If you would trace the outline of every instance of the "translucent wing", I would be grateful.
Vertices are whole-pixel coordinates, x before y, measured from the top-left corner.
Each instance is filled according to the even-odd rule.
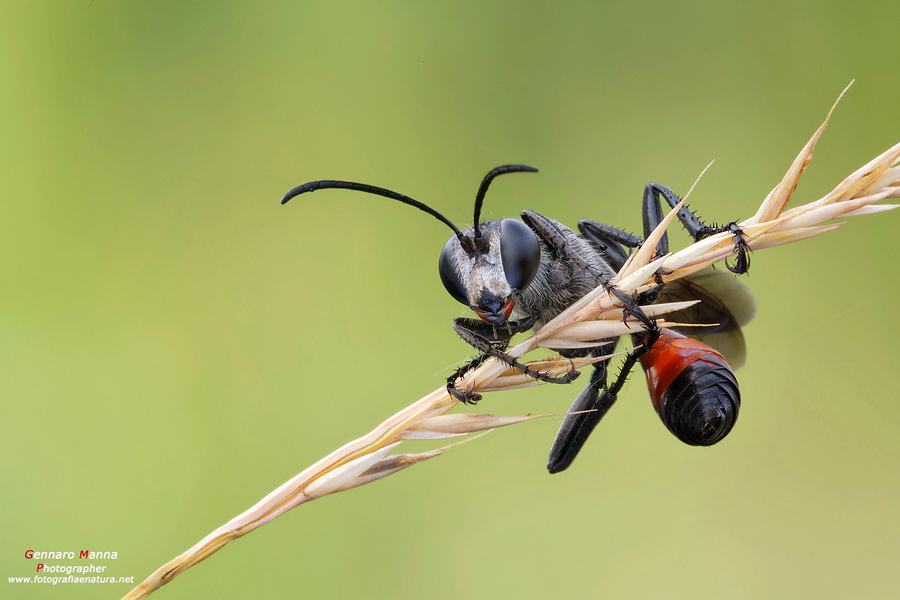
[[[724,356],[734,370],[745,364],[746,349],[741,328],[751,320],[756,312],[756,303],[748,288],[731,273],[714,270],[710,267],[687,277],[667,283],[656,302],[700,300],[699,304],[666,316],[668,320],[685,323],[700,324],[704,326],[673,328],[680,333],[699,340],[711,346]]]

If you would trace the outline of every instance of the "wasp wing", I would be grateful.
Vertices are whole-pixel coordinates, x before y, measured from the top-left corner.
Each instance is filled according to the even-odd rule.
[[[746,359],[746,348],[740,328],[747,324],[756,313],[756,303],[748,288],[732,274],[715,270],[710,267],[684,278],[667,283],[659,295],[657,302],[700,300],[699,304],[667,315],[667,319],[676,322],[698,324],[690,327],[672,327],[675,331],[699,340],[711,346],[723,355],[731,366],[736,369],[743,365]]]

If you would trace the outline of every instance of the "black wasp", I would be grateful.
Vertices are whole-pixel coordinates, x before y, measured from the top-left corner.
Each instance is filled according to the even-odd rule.
[[[539,328],[598,285],[602,285],[622,303],[626,315],[640,322],[646,330],[632,336],[634,348],[626,357],[617,378],[608,386],[608,359],[594,364],[589,382],[572,405],[564,419],[552,446],[547,468],[552,474],[568,468],[595,427],[614,402],[632,368],[639,360],[647,376],[652,402],[667,428],[683,442],[694,445],[712,445],[726,436],[734,425],[740,407],[740,392],[733,372],[723,355],[704,343],[672,330],[659,328],[638,305],[662,301],[698,299],[702,302],[671,317],[675,321],[705,325],[684,330],[687,335],[716,337],[730,347],[730,354],[743,361],[743,340],[739,328],[753,316],[754,302],[745,287],[723,272],[707,270],[633,297],[623,293],[609,283],[628,258],[628,250],[641,246],[643,239],[620,229],[591,220],[579,221],[578,233],[549,218],[527,209],[520,218],[479,223],[482,202],[493,179],[506,173],[538,171],[527,165],[507,165],[494,168],[484,177],[476,195],[473,226],[463,232],[436,210],[407,196],[367,184],[329,180],[313,181],[291,189],[282,199],[282,205],[299,194],[330,188],[355,190],[394,199],[429,213],[454,231],[439,257],[439,275],[450,296],[471,308],[480,319],[456,318],[452,325],[459,336],[482,353],[448,379],[448,391],[461,402],[475,403],[480,395],[454,387],[457,378],[489,357],[496,357],[532,377],[554,383],[570,383],[580,374],[575,370],[556,378],[529,368],[504,352],[513,334]],[[721,227],[706,226],[687,206],[680,208],[677,217],[695,240],[724,231],[733,233],[737,258],[728,268],[735,273],[745,273],[749,267],[748,249],[740,229],[734,223]],[[643,225],[645,238],[663,219],[662,198],[673,208],[681,201],[670,188],[652,183],[645,187],[643,198]],[[599,340],[594,348],[558,351],[564,357],[601,356],[613,353],[619,338]],[[668,239],[664,234],[656,249],[658,256],[668,252]]]

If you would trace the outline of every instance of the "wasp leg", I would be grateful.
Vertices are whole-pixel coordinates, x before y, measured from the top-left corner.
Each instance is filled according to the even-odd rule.
[[[736,223],[732,222],[718,229],[731,232],[734,239],[736,259],[732,265],[726,260],[726,268],[733,273],[738,274],[744,274],[748,272],[750,264],[749,254],[751,249],[743,234],[743,231]]]
[[[481,395],[471,390],[461,390],[454,386],[458,379],[471,370],[481,365],[490,355],[482,353],[473,360],[458,368],[454,374],[448,377],[446,387],[449,394],[458,401],[467,404],[474,405],[483,398]]]
[[[738,274],[745,274],[749,269],[750,261],[748,256],[750,248],[745,239],[741,228],[734,221],[722,227],[706,225],[694,212],[684,205],[679,211],[677,215],[687,231],[696,241],[721,232],[730,232],[734,238],[736,258],[734,264],[725,263],[729,271]],[[652,182],[645,187],[643,203],[644,234],[646,238],[663,219],[661,195],[672,208],[678,205],[680,198],[669,188]],[[668,252],[668,242],[667,233],[663,235],[657,246],[657,254],[664,254]]]
[[[648,237],[664,218],[661,195],[672,209],[682,201],[670,188],[659,184],[649,183],[644,190],[642,205],[642,210],[644,237]],[[709,228],[687,206],[683,206],[676,215],[691,236],[696,240],[699,233]],[[668,254],[669,248],[667,233],[664,233],[660,241],[657,245],[657,255]]]
[[[608,281],[617,274],[609,265],[605,265],[609,272],[604,272],[588,263],[581,255],[570,248],[565,236],[551,220],[534,211],[526,210],[521,213],[522,219],[549,248],[559,256],[563,256],[573,262],[582,270],[590,273],[607,289],[614,288]]]
[[[514,367],[518,368],[516,360],[502,352],[508,347],[509,341],[514,335],[530,330],[534,324],[534,318],[529,317],[521,320],[508,322],[502,325],[489,324],[477,319],[458,318],[454,320],[453,326],[458,335],[483,353],[461,367],[447,379],[447,391],[457,400],[467,404],[476,404],[483,396],[472,391],[459,390],[455,385],[457,380],[473,369],[481,365],[487,358],[494,356]],[[498,355],[484,350],[484,342]],[[476,339],[480,338],[479,345],[472,343],[469,338]],[[570,381],[550,381],[557,383],[567,383]],[[528,369],[535,373],[539,372]]]
[[[593,220],[583,220],[578,223],[578,228],[581,234],[615,271],[619,271],[627,260],[628,254],[623,247],[630,248],[638,247],[643,243],[643,239],[620,229]]]
[[[591,376],[590,383],[582,390],[568,410],[569,414],[565,416],[552,445],[547,465],[548,471],[553,474],[563,471],[570,466],[596,426],[616,400],[616,395],[605,389],[606,369],[595,369]]]
[[[751,249],[744,236],[742,228],[733,221],[723,226],[714,226],[706,227],[695,236],[695,240],[699,240],[712,235],[724,232],[728,232],[732,234],[734,241],[735,262],[731,263],[726,259],[725,263],[727,269],[733,273],[740,275],[747,273],[749,271],[750,261],[749,255]]]
[[[588,386],[584,388],[569,409],[569,413],[584,411],[579,414],[568,414],[564,419],[553,443],[547,465],[548,471],[552,474],[560,472],[568,468],[574,460],[597,425],[616,401],[617,397],[638,359],[649,350],[659,337],[659,331],[656,327],[641,335],[641,340],[626,358],[616,379],[612,386],[606,388],[607,370],[606,362],[597,364]]]
[[[593,430],[614,402],[615,398],[610,399],[605,393],[601,400],[600,391],[606,389],[609,360],[594,364],[589,383],[579,394],[568,410],[560,426],[551,448],[547,466],[549,473],[556,473],[565,469],[571,464]],[[596,356],[613,352],[619,339],[614,339],[609,344],[597,348],[592,353]]]
[[[535,319],[532,317],[528,317],[515,321],[508,321],[502,324],[494,324],[488,323],[480,319],[464,318],[458,318],[454,320],[455,326],[460,326],[485,338],[491,341],[495,348],[503,349],[507,346],[509,341],[513,336],[530,330],[534,325]]]
[[[571,383],[581,374],[577,371],[571,370],[567,374],[557,377],[551,376],[531,368],[496,347],[488,338],[481,335],[477,332],[466,328],[464,319],[455,319],[453,325],[455,331],[462,339],[487,356],[493,357],[529,376],[544,382],[564,384]],[[454,384],[459,375],[463,374],[471,368],[467,365],[451,378],[453,381],[448,380],[448,392]],[[473,394],[466,392],[467,400],[471,402]],[[480,357],[475,359],[480,365],[484,359]],[[458,395],[451,391],[451,395],[458,399]]]

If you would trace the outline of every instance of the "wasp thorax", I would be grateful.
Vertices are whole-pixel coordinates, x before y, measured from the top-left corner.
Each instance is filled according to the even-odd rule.
[[[449,239],[441,253],[439,264],[440,277],[447,291],[458,301],[469,306],[484,320],[491,323],[504,323],[512,310],[513,294],[526,289],[536,275],[540,262],[540,248],[536,235],[523,223],[515,219],[505,219],[501,221],[490,221],[480,224],[477,230],[473,227]]]

